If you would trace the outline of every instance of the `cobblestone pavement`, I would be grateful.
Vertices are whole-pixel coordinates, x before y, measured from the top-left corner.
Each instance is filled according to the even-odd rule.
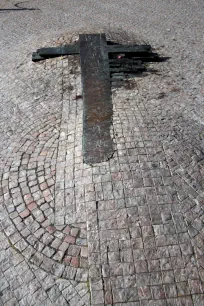
[[[178,13],[171,9],[171,3],[165,8],[163,4],[159,6],[165,14],[169,11],[173,14],[167,18],[172,28],[158,31],[158,37],[151,37],[151,30],[140,26],[141,35],[151,43],[160,54],[173,56],[169,61],[148,66],[153,72],[127,81],[123,87],[112,89],[112,96],[114,112],[111,133],[115,149],[113,157],[102,164],[88,165],[83,163],[82,148],[83,107],[80,68],[78,55],[47,60],[41,63],[32,63],[28,53],[22,51],[22,58],[5,65],[1,78],[0,131],[1,135],[0,170],[1,179],[0,198],[0,306],[58,305],[83,306],[121,305],[134,306],[204,306],[204,213],[204,158],[203,53],[202,31],[194,31],[199,23],[203,25],[200,1],[186,4],[186,10],[181,11],[182,1],[178,5]],[[133,40],[139,36],[128,36],[121,29],[120,33],[107,34],[122,42]],[[198,18],[189,20],[189,29],[184,28],[189,7],[193,8]],[[73,34],[58,40],[44,43],[44,45],[59,44],[78,38]],[[43,46],[43,42],[35,40],[29,44],[32,49]],[[145,4],[137,3],[140,15]],[[155,28],[161,24],[154,19]]]
[[[6,159],[4,150],[2,154],[1,167],[2,172],[1,185],[1,226],[2,231],[0,259],[1,265],[1,289],[0,300],[2,305],[90,305],[90,297],[88,279],[88,256],[86,226],[86,219],[82,221],[69,223],[63,226],[55,226],[55,211],[57,212],[58,193],[62,188],[62,184],[59,178],[62,170],[61,155],[65,153],[62,149],[63,131],[67,125],[65,110],[68,106],[70,97],[65,93],[72,89],[72,83],[81,77],[71,64],[72,77],[68,77],[70,72],[67,61],[54,59],[38,65],[33,65],[33,69],[39,71],[33,75],[38,77],[40,72],[43,79],[34,80],[32,90],[34,90],[34,95],[27,104],[23,103],[23,107],[13,101],[12,110],[15,116],[26,120],[12,123],[18,127],[18,134],[22,138],[14,140],[17,134],[11,135],[13,126],[11,122],[4,126],[3,135],[11,137],[9,144],[6,138],[8,145]],[[36,87],[43,85],[41,90],[49,88],[50,94],[46,91],[42,105],[38,102]],[[31,107],[35,109],[36,116],[29,117],[29,111]],[[20,78],[19,84],[25,91],[29,84],[24,84]],[[56,77],[50,82],[54,68]],[[73,107],[70,113],[76,114]],[[19,76],[26,67],[22,67]],[[24,130],[25,123],[29,128]],[[12,86],[13,80],[7,86]],[[68,180],[65,187],[68,188]],[[49,107],[45,104],[49,103]]]

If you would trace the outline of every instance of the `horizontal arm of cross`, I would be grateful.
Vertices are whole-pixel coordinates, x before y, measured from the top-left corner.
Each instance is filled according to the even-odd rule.
[[[52,57],[71,55],[79,54],[80,52],[79,44],[74,44],[76,45],[69,45],[57,47],[43,48],[39,49],[35,52],[33,53],[32,58],[33,61],[37,61]],[[105,49],[106,49],[107,53],[136,53],[140,54],[144,53],[150,53],[151,51],[151,46],[149,45],[107,45]]]

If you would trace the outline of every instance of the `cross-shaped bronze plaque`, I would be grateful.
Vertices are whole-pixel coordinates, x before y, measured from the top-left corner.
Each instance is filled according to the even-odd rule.
[[[106,40],[105,34],[81,34],[79,37],[79,43],[75,45],[70,45],[53,48],[42,48],[33,53],[32,61],[37,61],[52,57],[77,54],[80,54],[81,69],[82,77],[84,110],[83,121],[83,152],[84,162],[90,164],[100,163],[109,159],[112,155],[114,151],[113,146],[113,141],[110,134],[113,113],[111,93],[111,79],[114,80],[114,73],[122,77],[127,73],[136,73],[146,70],[144,62],[162,61],[157,54],[152,52],[150,45],[130,45],[108,44]]]

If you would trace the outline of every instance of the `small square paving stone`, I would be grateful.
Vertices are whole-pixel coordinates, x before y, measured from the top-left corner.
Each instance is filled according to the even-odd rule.
[[[175,279],[174,280],[174,275],[173,270],[169,270],[171,271],[162,271],[162,277],[164,285],[166,283],[174,283]]]
[[[60,239],[56,238],[55,237],[54,241],[52,241],[51,247],[56,248],[54,249],[58,249],[62,242]]]
[[[113,262],[120,262],[120,259],[119,252],[108,252],[107,255],[108,255],[108,259],[110,263]]]
[[[44,215],[47,217],[49,217],[52,213],[53,215],[53,211],[50,207],[44,211]]]
[[[40,206],[43,204],[48,204],[46,203],[45,202],[45,201],[43,197],[37,200],[36,201],[37,205]],[[48,207],[49,207],[49,206],[48,205]]]
[[[177,289],[175,284],[168,284],[164,285],[164,287],[166,298],[170,298],[177,297]]]
[[[148,270],[147,261],[143,260],[138,260],[140,261],[135,261],[135,265],[136,273],[139,273],[148,272]]]
[[[18,213],[22,213],[26,208],[25,204],[24,203],[19,205],[16,207],[16,209]]]
[[[150,285],[150,277],[149,273],[139,273],[141,274],[136,274],[136,283],[138,287],[141,286],[146,286]]]
[[[21,219],[19,215],[18,218],[17,216],[14,220],[13,218],[13,222],[14,222],[16,226],[20,223],[22,219]]]
[[[44,182],[40,184],[40,189],[43,190],[47,189],[48,187],[47,183],[45,182]]]
[[[1,291],[2,291],[8,287],[9,287],[9,284],[7,280],[3,277],[1,277],[0,280],[0,285]]]
[[[78,256],[80,253],[80,247],[75,245],[70,245],[68,249],[68,255],[74,256]]]
[[[43,251],[42,253],[48,257],[50,257],[48,258],[52,257],[55,252],[55,250],[50,247],[46,246]]]
[[[31,194],[26,194],[24,197],[25,202],[27,205],[33,202],[33,198]]]
[[[79,266],[79,259],[76,255],[75,257],[72,257],[71,262],[71,264],[70,262],[71,266],[75,267],[76,268],[80,267]]]
[[[69,280],[60,278],[56,280],[56,284],[61,292],[62,291],[65,289],[65,288],[70,287],[71,282]]]
[[[33,193],[39,190],[39,186],[37,185],[37,181],[30,181],[32,182],[28,182],[30,183],[28,184],[30,188],[31,192],[32,193]]]
[[[15,219],[18,215],[18,213],[16,211],[9,214],[9,215],[11,219]]]
[[[51,234],[54,233],[56,230],[57,229],[53,226],[49,226],[45,229]]]
[[[77,228],[72,228],[71,231],[71,236],[76,237],[78,235],[79,231],[79,229]]]
[[[196,294],[203,293],[202,282],[201,284],[200,280],[190,280],[188,281],[191,292],[191,294]]]
[[[44,256],[43,254],[36,252],[32,257],[30,261],[33,263],[38,266],[43,262]]]
[[[55,279],[52,274],[48,274],[46,273],[47,276],[44,278],[43,276],[43,281],[41,282],[42,288],[46,291],[53,287],[54,284],[55,286]]]
[[[126,300],[129,301],[135,301],[135,302],[139,300],[138,296],[138,292],[137,289],[132,287],[133,288],[127,288],[126,291]]]
[[[61,277],[65,268],[64,264],[58,263],[60,262],[55,262],[50,271],[51,271],[52,274],[58,277]]]
[[[61,293],[57,286],[55,284],[54,286],[50,288],[47,292],[48,295],[52,302],[56,302],[56,301],[59,297],[61,294]]]
[[[40,206],[40,208],[43,212],[44,211],[48,209],[49,208],[49,204],[47,203],[43,204]]]
[[[193,295],[192,297],[194,305],[195,306],[203,306],[204,304],[204,294],[195,294],[197,295]]]
[[[36,251],[32,246],[28,245],[28,247],[22,252],[23,256],[29,260],[30,259],[32,255],[36,253]]]
[[[69,285],[71,286],[66,287],[62,292],[63,295],[67,301],[70,301],[76,294],[76,292],[74,288],[72,287],[74,286]]]
[[[21,240],[21,235],[19,233],[15,233],[13,234],[9,237],[12,244],[14,244]]]
[[[77,267],[76,272],[75,280],[79,282],[87,282],[89,275],[87,269],[79,268],[78,269]]]
[[[69,235],[65,237],[64,240],[66,242],[70,244],[74,244],[76,240],[76,238]]]
[[[63,231],[65,234],[69,234],[71,230],[71,229],[69,225],[67,225]]]
[[[81,298],[78,294],[74,296],[69,302],[70,306],[75,306],[76,305],[83,306],[84,304],[82,300],[81,302]]]
[[[11,267],[4,271],[4,274],[7,280],[9,281],[13,279],[17,274],[17,273],[14,267],[12,265]]]
[[[21,222],[16,225],[16,227],[19,232],[26,228],[26,226],[23,221]],[[26,220],[26,219],[25,218],[25,220]]]
[[[190,290],[189,286],[187,282],[179,282],[177,283],[176,284],[177,288],[178,296],[183,296],[190,295]]]
[[[56,300],[56,302],[55,300],[56,305],[63,306],[67,306],[68,305],[66,300],[63,296],[59,296]]]
[[[88,256],[88,247],[81,247],[81,255],[80,253],[81,257],[83,257],[87,258]]]
[[[56,260],[60,262],[62,259],[64,255],[64,252],[62,251],[57,251],[55,255],[53,257],[54,260]]]
[[[22,230],[21,233],[22,236],[25,237],[29,236],[31,233],[31,232],[26,228]]]
[[[14,294],[17,299],[18,300],[22,299],[26,294],[25,290],[22,290],[25,288],[21,287],[18,287],[18,288],[14,290]]]
[[[41,266],[40,267],[46,271],[50,273],[51,270],[54,264],[54,261],[51,259],[47,257],[42,254],[40,254],[44,257],[41,258],[42,260]]]
[[[53,178],[49,178],[48,180],[47,178],[47,183],[49,187],[53,185],[54,185],[55,182]]]
[[[84,239],[81,238],[77,238],[76,240],[76,244],[80,246],[87,246],[87,239],[82,238]]]
[[[34,305],[34,301],[32,296],[30,295],[32,294],[28,294],[26,295],[19,301],[19,305],[21,306],[25,306],[29,305],[33,306]]]
[[[126,302],[127,300],[126,290],[124,289],[114,289],[112,290],[113,294],[113,302],[116,303],[122,302]]]
[[[104,302],[104,295],[102,290],[97,290],[99,291],[92,291],[92,298],[91,296],[92,304],[98,305],[97,304],[105,303]]]
[[[59,246],[59,250],[60,250],[64,252],[66,251],[69,246],[70,245],[66,242],[64,242]]]
[[[7,236],[9,236],[13,234],[14,232],[15,234],[16,229],[14,225],[11,225],[9,226],[4,230]]]
[[[191,297],[187,296],[185,297],[178,297],[178,299],[176,299],[176,303],[177,302],[179,306],[193,306],[193,302]]]
[[[27,223],[27,228],[33,233],[41,226],[35,221],[31,222],[33,221]],[[26,221],[28,219],[27,217]]]
[[[39,228],[36,232],[35,230],[34,236],[35,234],[35,237],[40,238],[45,232],[46,231],[42,228]]]
[[[53,241],[54,237],[48,233],[47,232],[42,236],[41,240],[44,244],[48,245],[49,244]]]
[[[154,299],[165,299],[165,291],[162,285],[158,286],[153,286],[152,285],[151,290],[153,298]]]
[[[60,239],[63,239],[64,237],[64,233],[60,232],[61,231],[56,231],[55,233],[54,231],[54,236]]]
[[[71,262],[72,256],[66,256],[63,260],[63,261],[65,264],[69,264]]]
[[[152,297],[150,287],[146,286],[142,286],[144,287],[138,287],[138,296],[140,300],[142,300],[151,299]]]
[[[171,270],[172,268],[171,262],[170,258],[162,258],[164,259],[160,259],[160,264],[161,270]]]
[[[40,289],[33,293],[33,297],[35,301],[41,302],[41,303],[48,297],[44,290],[41,288]]]
[[[24,240],[22,239],[16,243],[15,246],[18,250],[22,252],[28,245],[28,243]]]
[[[40,289],[41,285],[38,281],[37,279],[34,279],[27,284],[28,290],[28,292],[32,294],[39,289]]]

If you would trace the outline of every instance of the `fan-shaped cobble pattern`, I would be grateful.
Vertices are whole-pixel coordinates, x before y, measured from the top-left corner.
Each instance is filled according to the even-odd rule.
[[[64,126],[67,122],[64,115],[58,113],[56,114],[48,114],[37,120],[30,122],[29,131],[12,149],[5,163],[1,182],[4,204],[11,220],[13,223],[5,228],[5,233],[11,245],[28,260],[46,271],[59,276],[84,282],[87,282],[87,251],[86,224],[81,222],[76,223],[72,217],[72,224],[68,223],[61,226],[55,226],[55,217],[56,201],[55,192],[60,184],[59,180],[56,181],[56,168],[60,169],[60,165],[56,166],[61,156],[60,143]],[[64,71],[63,92],[70,86],[70,81],[65,82],[68,71]],[[68,90],[67,97],[63,96],[64,109],[65,109],[66,99],[70,99]],[[70,64],[70,70],[74,66]],[[73,75],[73,80],[77,77]]]
[[[24,137],[14,149],[7,162],[6,167],[8,171],[3,173],[2,186],[4,194],[5,205],[13,224],[5,230],[10,242],[27,258],[36,261],[41,266],[44,257],[50,258],[50,265],[53,260],[59,263],[62,262],[67,265],[71,265],[73,269],[79,267],[86,268],[86,250],[87,246],[85,225],[81,224],[81,228],[74,226],[64,226],[54,227],[54,220],[55,198],[55,183],[57,154],[59,141],[59,137],[60,115],[54,115],[35,123],[30,133]],[[85,254],[85,258],[80,261],[78,256],[81,252]]]

